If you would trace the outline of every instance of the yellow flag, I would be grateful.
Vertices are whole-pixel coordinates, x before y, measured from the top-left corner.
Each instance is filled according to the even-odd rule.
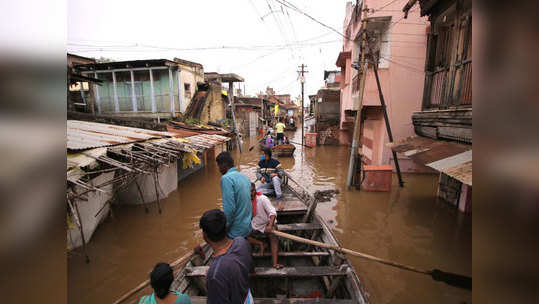
[[[277,103],[275,106],[274,115],[277,116],[279,111],[279,107]]]

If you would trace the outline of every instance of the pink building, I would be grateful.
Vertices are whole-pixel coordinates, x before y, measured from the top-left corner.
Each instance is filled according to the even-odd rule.
[[[399,139],[414,135],[414,127],[411,120],[412,113],[421,110],[421,100],[423,92],[425,59],[428,29],[427,19],[420,16],[418,9],[412,9],[409,13],[408,18],[404,20],[402,8],[409,0],[390,1],[386,0],[366,0],[355,5],[348,1],[346,7],[346,14],[343,33],[351,39],[344,39],[343,48],[335,64],[341,68],[341,129],[340,140],[341,144],[350,144],[353,130],[354,118],[358,108],[362,116],[359,152],[362,156],[362,163],[369,165],[393,164],[394,160],[390,148],[385,145],[389,142],[385,126],[384,118],[372,65],[369,66],[366,78],[362,104],[359,105],[360,75],[354,67],[359,67],[361,38],[362,10],[368,8],[366,29],[369,36],[370,49],[379,50],[379,75],[394,139]],[[418,165],[403,155],[398,157],[402,172],[413,172],[426,171],[425,167]]]

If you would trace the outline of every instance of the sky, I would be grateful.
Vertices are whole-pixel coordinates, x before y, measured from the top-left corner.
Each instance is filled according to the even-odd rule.
[[[187,1],[183,0],[121,1],[95,0],[91,1],[69,0],[68,5],[67,51],[78,55],[97,58],[104,57],[116,60],[155,59],[172,59],[176,57],[204,64],[204,72],[235,73],[245,78],[246,94],[254,95],[270,86],[279,94],[290,94],[293,98],[302,94],[298,74],[299,66],[304,63],[308,72],[305,77],[305,97],[315,93],[323,84],[323,70],[337,70],[335,63],[342,46],[342,35],[319,24],[293,9],[280,4],[281,0],[231,0],[227,1],[207,0]],[[345,15],[346,0],[286,0],[292,5],[323,23],[341,32]]]

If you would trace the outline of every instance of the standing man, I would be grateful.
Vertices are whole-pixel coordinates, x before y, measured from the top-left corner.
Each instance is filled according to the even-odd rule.
[[[258,162],[259,167],[257,171],[257,179],[261,180],[262,184],[257,187],[257,191],[263,194],[271,194],[275,193],[277,200],[280,201],[282,197],[281,184],[281,177],[283,174],[281,165],[279,161],[271,157],[272,155],[271,149],[265,148],[264,153],[261,158],[263,158]]]
[[[250,180],[244,175],[239,172],[234,166],[234,161],[229,152],[222,152],[217,156],[216,160],[220,173],[223,175],[220,182],[222,195],[223,210],[227,220],[228,230],[228,237],[232,239],[236,237],[247,237],[251,230],[250,225],[252,217],[252,211],[250,193]]]
[[[290,126],[294,127],[294,120],[293,116],[290,116],[290,121],[289,119]]]
[[[284,130],[286,127],[284,123],[283,124],[284,119],[281,119],[275,126],[275,128],[277,135],[276,139],[278,144],[282,144],[284,137]]]
[[[207,293],[207,303],[211,304],[216,303],[234,304],[249,303],[253,303],[253,299],[249,287],[249,271],[251,267],[252,261],[250,246],[246,239],[242,237],[233,238],[233,239],[227,237],[227,222],[225,214],[220,209],[213,209],[204,213],[200,220],[200,227],[203,232],[203,239],[213,248],[213,257],[208,271],[206,275]]]

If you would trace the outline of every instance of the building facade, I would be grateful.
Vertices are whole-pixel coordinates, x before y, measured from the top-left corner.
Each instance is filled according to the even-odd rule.
[[[465,213],[471,213],[472,209],[472,8],[472,0],[411,0],[403,8],[405,18],[414,10],[420,10],[421,16],[427,16],[430,23],[428,35],[425,66],[424,88],[421,100],[422,106],[420,111],[414,112],[411,118],[417,137],[403,139],[393,144],[393,150],[407,154],[416,161],[439,172],[438,196]]]
[[[195,95],[199,84],[204,83],[204,70],[202,64],[185,60],[178,58],[174,58],[174,62],[178,63],[179,67],[181,71],[180,78],[180,85],[183,90],[183,98],[184,102],[180,105],[180,112],[185,112],[187,106],[191,103],[192,99]]]
[[[344,39],[342,52],[338,56],[336,64],[341,68],[341,83],[340,132],[339,141],[343,144],[350,144],[352,140],[352,132],[356,113],[361,116],[360,143],[359,153],[363,164],[370,165],[394,165],[391,149],[385,145],[389,142],[377,85],[372,66],[378,63],[378,71],[387,111],[394,138],[404,138],[414,134],[414,129],[410,121],[411,114],[421,109],[421,95],[423,91],[425,54],[427,38],[427,25],[426,18],[420,16],[418,10],[411,10],[404,21],[401,9],[408,1],[400,0],[388,2],[384,0],[367,0],[362,2],[347,3],[344,24],[344,34],[351,39]],[[360,95],[361,73],[357,72],[360,66],[362,27],[363,16],[362,11],[367,8],[366,29],[368,37],[368,48],[366,52],[371,61],[367,70],[362,99]],[[418,165],[404,155],[399,155],[400,169],[405,172],[422,172],[427,169]],[[379,59],[375,63],[373,58]]]
[[[177,62],[164,59],[149,59],[145,60],[124,61],[100,63],[77,64],[73,66],[80,74],[98,79],[102,82],[100,86],[93,86],[93,97],[95,108],[95,112],[101,115],[142,118],[160,118],[164,119],[174,117],[186,109],[195,93],[197,84],[205,78],[199,76],[198,70],[202,73],[202,65],[178,59]],[[187,86],[190,90],[189,94],[184,93]]]

